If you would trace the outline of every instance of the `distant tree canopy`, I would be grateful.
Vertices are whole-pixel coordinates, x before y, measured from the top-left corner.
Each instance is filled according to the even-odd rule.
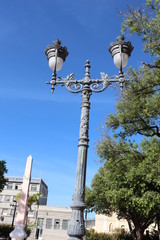
[[[105,135],[97,144],[97,152],[104,164],[99,170],[92,181],[91,188],[86,190],[86,202],[89,208],[99,213],[107,214],[111,214],[113,211],[117,213],[118,217],[126,219],[129,225],[130,230],[134,239],[140,240],[143,238],[144,230],[152,223],[157,221],[159,232],[160,234],[160,137],[160,45],[160,4],[158,0],[146,0],[146,6],[137,10],[128,7],[128,13],[121,13],[123,18],[122,29],[122,33],[136,34],[143,40],[143,49],[145,53],[150,55],[150,62],[144,61],[137,71],[130,66],[127,74],[129,79],[125,84],[125,88],[116,106],[116,113],[107,116],[106,121],[106,130]],[[143,139],[140,144],[135,143],[135,135],[140,135]],[[109,136],[111,132],[113,137]]]
[[[4,176],[5,173],[7,173],[6,162],[3,160],[1,160],[0,163],[0,192],[1,192],[6,184],[7,180]]]

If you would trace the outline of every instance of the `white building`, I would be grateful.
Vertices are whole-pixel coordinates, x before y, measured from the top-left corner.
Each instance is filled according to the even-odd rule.
[[[21,187],[23,180],[23,178],[21,177],[7,177],[8,181],[7,185],[5,186],[3,190],[0,194],[0,218],[2,222],[2,219],[4,223],[9,224],[11,223],[13,216],[14,211],[14,207],[10,205],[12,205],[16,199],[16,195],[21,191]],[[39,204],[42,205],[46,205],[47,203],[48,190],[48,186],[46,185],[42,179],[34,178],[32,178],[30,183],[29,194],[31,195],[37,193],[42,193],[43,195],[43,196],[39,198]]]
[[[37,225],[36,234],[36,238],[41,237],[46,240],[58,240],[56,239],[66,240],[68,239],[67,232],[69,223],[71,216],[71,208],[59,207],[43,206],[39,206],[37,220],[38,218]]]
[[[114,213],[110,216],[109,216],[101,214],[96,214],[95,221],[95,231],[99,233],[101,232],[106,233],[111,233],[111,234],[117,230],[123,229],[127,232],[129,232],[129,229],[127,221],[124,219],[119,220],[117,217],[118,216]]]
[[[32,233],[29,240],[32,240],[36,238],[39,239],[41,238],[47,240],[60,238],[61,239],[68,240],[67,232],[69,221],[71,217],[71,209],[63,207],[52,207],[46,206],[48,193],[48,188],[44,181],[41,179],[32,178],[30,184],[29,191],[29,195],[42,192],[43,196],[39,198],[39,207],[35,206],[32,207],[32,211],[29,211],[28,214],[27,224],[32,226]],[[7,177],[8,182],[4,189],[0,194],[0,224],[11,224],[13,220],[13,216],[15,207],[10,205],[13,205],[15,198],[16,200],[16,195],[20,192],[23,179],[22,177]]]

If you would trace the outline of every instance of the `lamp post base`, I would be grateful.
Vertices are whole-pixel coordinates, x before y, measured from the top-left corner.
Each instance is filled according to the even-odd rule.
[[[83,210],[81,209],[72,209],[72,214],[70,223],[69,228],[67,232],[67,233],[69,237],[69,239],[67,240],[82,240],[84,235],[85,235],[85,230],[83,218]]]

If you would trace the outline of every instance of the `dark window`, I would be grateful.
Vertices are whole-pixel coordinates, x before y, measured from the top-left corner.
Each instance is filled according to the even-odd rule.
[[[28,217],[34,217],[34,211],[30,210],[28,212]]]
[[[10,202],[11,200],[11,196],[10,195],[6,195],[5,198],[5,202]]]
[[[67,230],[68,228],[68,220],[63,220],[62,223],[62,228],[63,230]]]
[[[2,215],[10,215],[10,209],[5,208],[3,209],[2,210]]]
[[[19,189],[17,190],[21,189],[21,185],[23,184],[20,183],[16,183],[15,185],[15,189]]]
[[[52,219],[51,218],[47,218],[46,221],[46,229],[51,229],[52,227]]]
[[[13,187],[13,183],[8,183],[7,185],[7,189],[12,189]]]
[[[54,229],[59,229],[60,227],[60,219],[55,219],[54,222]]]
[[[37,191],[37,185],[33,184],[31,186],[31,191]]]
[[[109,232],[113,232],[113,224],[111,222],[109,225]]]
[[[38,221],[37,222],[38,228],[43,229],[43,225],[44,219],[42,218],[38,218]]]
[[[14,209],[13,210],[12,208],[10,213],[12,217],[14,213]]]

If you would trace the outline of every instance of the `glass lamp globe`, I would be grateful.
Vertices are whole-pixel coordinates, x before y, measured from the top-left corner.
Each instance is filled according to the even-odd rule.
[[[62,70],[61,69],[63,65],[63,59],[61,57],[57,57],[57,64],[56,61],[56,57],[54,56],[52,57],[50,57],[49,60],[49,66],[52,71],[54,71],[55,69],[55,65],[56,63],[56,71]]]
[[[61,69],[63,65],[63,63],[68,55],[69,54],[66,47],[62,47],[61,45],[61,41],[57,39],[58,40],[55,40],[53,45],[47,47],[45,51],[45,53],[49,62],[49,66],[52,71],[57,71],[61,70]]]
[[[117,42],[114,43],[114,42],[111,43],[109,49],[108,49],[113,59],[115,66],[119,68],[122,72],[122,70],[128,63],[128,60],[131,55],[131,53],[133,49],[133,47],[130,41],[126,42],[123,40],[125,39],[124,36],[118,36],[117,38]]]
[[[120,68],[124,68],[128,63],[128,54],[124,53],[118,53],[114,55],[113,58],[114,63],[116,67]]]

